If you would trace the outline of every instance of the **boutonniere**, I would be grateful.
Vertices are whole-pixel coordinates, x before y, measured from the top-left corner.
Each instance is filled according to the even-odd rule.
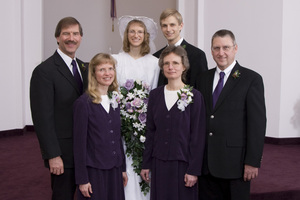
[[[185,43],[184,45],[181,46],[185,49],[186,47]]]
[[[80,67],[82,70],[83,71],[87,70],[86,69],[86,66],[83,62],[80,66]]]
[[[121,101],[122,96],[123,95],[116,91],[109,91],[108,94],[109,101],[111,105],[111,106],[115,111],[115,108],[117,108]]]
[[[236,70],[232,75],[232,76],[234,79],[239,78],[241,73],[240,74],[239,70]]]
[[[190,85],[185,85],[183,89],[179,89],[181,90],[177,93],[178,95],[177,107],[182,111],[184,111],[187,106],[191,103],[193,103],[193,98],[192,100],[193,95],[192,91],[191,93],[193,87],[189,86]]]

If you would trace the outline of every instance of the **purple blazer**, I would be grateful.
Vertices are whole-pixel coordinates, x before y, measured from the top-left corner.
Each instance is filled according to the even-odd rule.
[[[143,169],[151,169],[151,162],[153,157],[158,159],[167,161],[170,160],[174,160],[183,161],[188,163],[188,168],[186,173],[192,175],[201,175],[202,164],[205,144],[205,107],[203,98],[201,93],[194,89],[192,91],[194,95],[193,98],[193,103],[189,104],[183,112],[177,108],[177,103],[168,111],[165,103],[164,92],[164,85],[151,91],[149,97],[149,101],[147,113],[147,127],[145,147],[143,158]]]
[[[108,114],[101,104],[97,104],[93,103],[86,93],[85,93],[75,101],[74,106],[74,152],[75,174],[76,184],[84,184],[89,182],[87,167],[90,167],[100,169],[109,169],[122,166],[122,170],[126,172],[124,150],[122,145],[120,129],[121,126],[120,111],[119,107],[114,110],[111,106]]]

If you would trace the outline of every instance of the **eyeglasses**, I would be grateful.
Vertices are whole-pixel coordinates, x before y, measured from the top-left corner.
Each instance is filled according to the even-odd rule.
[[[232,49],[231,48],[235,46],[236,45],[231,45],[233,46],[224,46],[220,47],[216,46],[217,47],[212,47],[212,51],[215,52],[220,52],[221,48],[224,52],[228,52]]]
[[[129,29],[128,34],[133,35],[137,35],[135,34],[139,35],[143,35],[144,33],[144,31],[140,31],[130,30]]]
[[[163,63],[163,67],[169,67],[171,65],[175,68],[179,67],[181,63],[174,61],[172,62],[167,62]]]

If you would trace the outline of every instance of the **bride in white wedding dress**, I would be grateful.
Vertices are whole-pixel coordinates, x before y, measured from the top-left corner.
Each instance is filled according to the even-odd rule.
[[[113,56],[117,61],[116,72],[117,70],[117,79],[121,87],[128,79],[139,80],[145,82],[150,85],[152,90],[157,87],[158,79],[160,70],[158,64],[158,59],[151,54],[150,53],[150,45],[151,47],[151,52],[155,52],[155,47],[153,41],[157,34],[157,24],[151,19],[146,17],[128,16],[124,16],[119,19],[119,28],[121,36],[123,40],[123,51],[118,54],[114,54]],[[133,171],[132,162],[132,158],[126,155],[126,164],[128,180],[127,186],[125,188],[125,200],[150,200],[150,192],[145,196],[141,190],[139,183],[142,179],[138,174]],[[126,152],[126,146],[124,148]]]

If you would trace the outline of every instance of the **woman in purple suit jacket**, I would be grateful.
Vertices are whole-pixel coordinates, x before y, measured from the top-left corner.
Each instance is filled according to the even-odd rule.
[[[205,110],[204,101],[201,93],[184,84],[183,80],[189,67],[189,64],[186,52],[181,46],[168,46],[162,53],[159,60],[159,65],[165,76],[168,80],[168,84],[157,88],[150,92],[147,114],[147,127],[145,148],[143,156],[143,168],[141,172],[141,176],[145,181],[150,182],[150,169],[151,171],[151,200],[196,200],[198,197],[197,178],[201,173],[205,141]]]
[[[118,104],[118,86],[116,78],[115,65],[115,61],[111,55],[101,53],[94,56],[89,65],[89,74],[88,78],[89,82],[87,92],[74,102],[74,150],[75,174],[76,184],[78,184],[77,197],[78,200],[83,199],[120,200],[124,200],[124,187],[127,183],[127,179],[124,152],[121,140],[120,127],[120,110]]]

